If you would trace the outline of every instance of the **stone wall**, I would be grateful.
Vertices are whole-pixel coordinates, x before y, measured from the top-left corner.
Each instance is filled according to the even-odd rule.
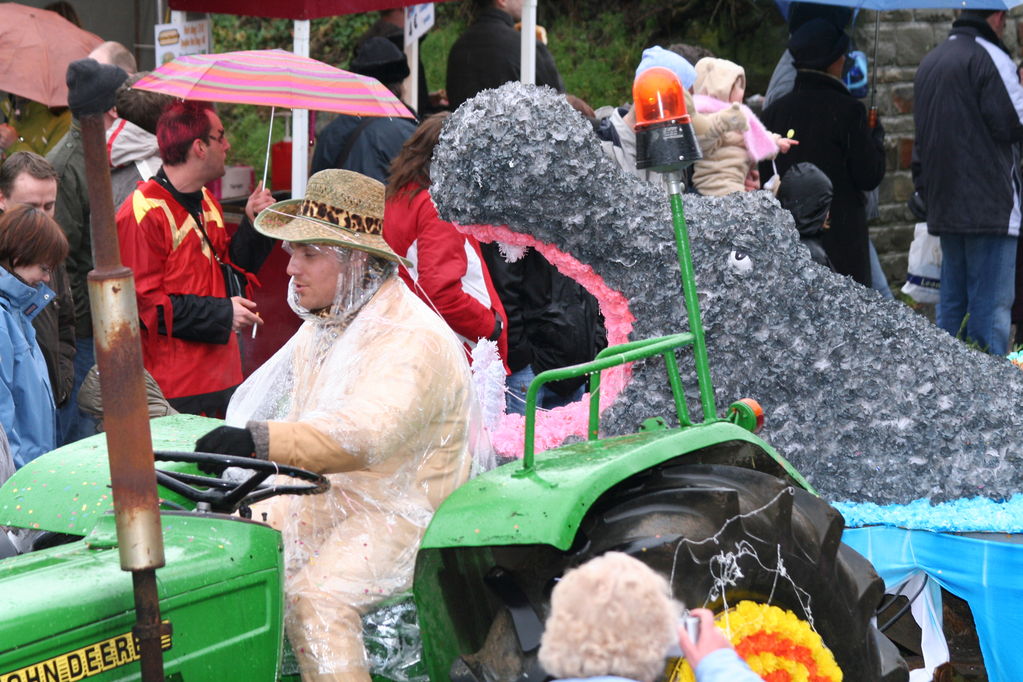
[[[954,16],[953,10],[902,10],[881,13],[877,33],[877,68],[876,105],[886,132],[887,173],[879,191],[880,217],[871,223],[871,235],[893,290],[905,281],[908,249],[912,238],[914,220],[905,205],[913,191],[910,167],[914,134],[913,111],[913,81],[918,64],[931,49],[947,38]],[[875,12],[862,11],[857,19],[854,37],[856,46],[867,54],[872,70],[875,39]],[[1003,38],[1015,60],[1019,61],[1023,27],[1021,17],[1010,17]],[[869,96],[865,103],[869,107]]]

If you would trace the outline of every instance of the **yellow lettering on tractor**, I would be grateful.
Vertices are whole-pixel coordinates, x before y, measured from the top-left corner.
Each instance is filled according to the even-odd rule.
[[[133,634],[129,632],[81,648],[7,673],[0,673],[0,682],[76,682],[140,660],[141,656],[138,643]],[[162,621],[168,632],[161,637],[161,649],[168,650],[172,645],[169,621]]]

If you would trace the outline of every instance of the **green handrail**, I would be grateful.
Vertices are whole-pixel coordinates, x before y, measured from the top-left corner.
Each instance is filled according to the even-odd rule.
[[[588,440],[596,440],[598,435],[600,373],[606,369],[656,355],[664,357],[679,423],[683,427],[693,425],[689,416],[674,349],[685,346],[692,346],[704,423],[718,420],[709,366],[709,362],[699,306],[691,251],[683,208],[681,176],[677,171],[664,173],[664,177],[670,200],[675,240],[685,307],[690,331],[658,338],[633,341],[604,349],[590,362],[543,372],[532,381],[526,393],[523,467],[521,472],[524,476],[532,473],[535,447],[536,398],[540,387],[549,382],[590,374],[590,392]]]
[[[674,355],[674,349],[694,344],[694,336],[690,333],[681,333],[658,338],[638,340],[603,349],[593,361],[542,372],[533,379],[526,393],[523,470],[532,470],[535,448],[536,399],[539,389],[546,383],[590,374],[590,418],[588,432],[590,440],[596,439],[599,419],[599,398],[600,372],[613,367],[656,355],[663,355],[668,366],[669,376],[679,421],[683,425],[690,425],[684,394]]]

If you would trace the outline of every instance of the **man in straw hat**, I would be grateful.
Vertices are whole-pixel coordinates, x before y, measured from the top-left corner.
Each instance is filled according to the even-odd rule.
[[[305,198],[276,203],[258,216],[254,227],[264,235],[283,240],[290,253],[288,303],[305,322],[285,346],[241,385],[228,406],[227,423],[200,438],[196,450],[265,459],[328,474],[331,491],[319,496],[277,498],[266,506],[268,522],[283,531],[287,569],[286,627],[305,680],[370,680],[361,637],[361,617],[374,605],[410,587],[418,543],[437,505],[468,477],[474,458],[489,453],[464,351],[444,321],[417,298],[397,277],[399,258],[383,240],[384,185],[352,171],[329,169],[311,176]]]

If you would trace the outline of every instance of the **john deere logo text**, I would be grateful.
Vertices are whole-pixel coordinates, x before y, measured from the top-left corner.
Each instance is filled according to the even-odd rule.
[[[138,642],[132,633],[126,633],[7,673],[0,673],[0,682],[73,682],[94,676],[121,666],[140,660],[141,656]],[[166,651],[172,647],[171,634],[164,634],[161,638],[161,648]],[[169,633],[169,621],[163,622]]]

